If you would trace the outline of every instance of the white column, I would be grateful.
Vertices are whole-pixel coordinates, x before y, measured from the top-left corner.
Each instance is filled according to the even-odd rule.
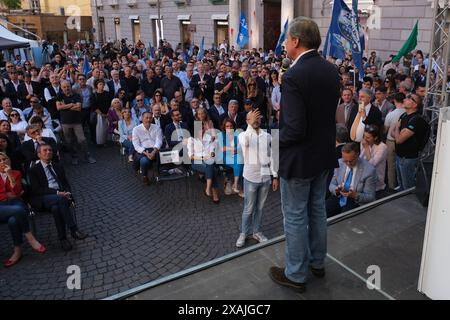
[[[248,12],[247,16],[249,28],[249,49],[255,48],[259,49],[260,38],[259,40],[260,28],[259,21],[263,22],[263,16],[261,10],[257,7],[261,5],[259,1],[249,0],[248,3]]]
[[[286,21],[286,19],[290,19],[288,20],[291,21],[295,18],[294,15],[294,0],[282,0],[281,3],[281,23],[280,30],[282,30]]]
[[[229,3],[229,41],[230,49],[233,45],[236,49],[237,47],[236,41],[237,39],[237,35],[239,31],[239,23],[241,11],[241,1],[239,0],[230,0]]]

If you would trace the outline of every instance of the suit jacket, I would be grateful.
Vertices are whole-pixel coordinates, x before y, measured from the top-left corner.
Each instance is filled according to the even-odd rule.
[[[370,163],[363,159],[359,159],[357,166],[356,171],[353,172],[354,176],[353,182],[354,180],[353,190],[359,194],[355,202],[361,205],[362,204],[368,203],[376,200],[376,186],[378,178],[377,177],[376,170]],[[347,165],[340,158],[339,163],[339,168],[335,169],[333,177],[329,186],[329,190],[332,194],[336,196],[336,188],[344,182]]]
[[[370,108],[369,112],[366,118],[363,122],[366,125],[375,125],[379,128],[382,128],[384,124],[382,120],[382,115],[381,111],[377,107],[372,104]]]
[[[358,111],[358,105],[357,105],[352,101],[350,104],[351,106],[349,114],[347,119],[345,119],[345,104],[343,103],[338,106],[336,112],[336,123],[339,124],[345,125],[347,128],[349,133],[350,133],[353,122],[357,115]]]
[[[215,106],[213,104],[208,111],[210,118],[213,122],[215,128],[219,130],[221,129],[221,126],[224,119],[226,118],[227,114],[227,107],[224,105],[222,105],[223,108],[225,112],[221,115],[219,115],[219,113]]]
[[[179,141],[170,139],[172,138],[172,135],[173,133],[176,129],[175,124],[172,122],[171,121],[165,128],[164,135],[166,140],[169,147],[170,148],[172,148],[176,146],[179,142]],[[181,121],[180,125],[182,129],[187,130],[188,130],[188,127],[186,123],[182,122]],[[183,138],[189,138],[187,136],[185,137],[183,134]]]
[[[282,77],[282,86],[279,141],[279,154],[280,164],[279,174],[283,179],[296,178],[311,178],[325,171],[337,167],[335,152],[335,144],[336,128],[335,115],[340,93],[340,78],[335,66],[325,60],[314,50],[303,55]]]
[[[107,82],[107,84],[109,91],[114,98],[115,96],[114,82],[115,81],[111,80]],[[128,97],[128,92],[126,84],[124,80],[122,79],[120,79],[120,84],[121,88],[123,88],[126,92],[126,93]]]
[[[42,208],[43,204],[43,196],[55,194],[59,191],[63,191],[70,192],[71,188],[69,183],[66,177],[63,167],[58,163],[52,162],[52,166],[57,177],[58,181],[62,188],[62,190],[58,190],[50,188],[48,184],[48,180],[45,172],[41,162],[39,162],[29,170],[28,174],[31,192],[30,197],[30,202],[33,207],[38,208]]]
[[[160,125],[162,132],[164,132],[166,125],[171,121],[168,115],[161,114],[160,119]],[[153,118],[151,123],[156,125],[155,118]]]
[[[19,94],[19,98],[23,101],[23,107],[25,107],[25,103],[28,107],[29,103],[26,100],[26,96],[29,95],[25,82],[21,82],[18,87]],[[36,82],[31,81],[33,82],[29,83],[31,84],[33,92],[33,94],[38,96],[40,98],[42,97],[40,84]]]
[[[10,82],[6,84],[5,89],[5,96],[9,98],[10,98],[11,101],[14,108],[18,108],[21,109],[21,102],[19,90],[20,84],[22,83],[21,81],[16,91],[14,84],[11,82]]]
[[[31,138],[30,140],[23,142],[20,150],[25,162],[25,169],[29,168],[31,163],[40,159],[37,156],[36,150],[34,144],[34,142]],[[54,160],[56,162],[58,162],[57,151],[57,146],[54,140],[54,139],[46,137],[42,137],[43,142],[44,141],[52,147]]]
[[[202,80],[206,82],[205,88],[204,86],[203,90],[204,94],[210,105],[214,104],[213,103],[214,86],[214,82],[213,78],[209,75],[205,74]],[[194,93],[199,87],[198,81],[199,82],[200,81],[200,77],[197,73],[196,75],[193,75],[193,77],[190,83],[190,87],[194,89]]]

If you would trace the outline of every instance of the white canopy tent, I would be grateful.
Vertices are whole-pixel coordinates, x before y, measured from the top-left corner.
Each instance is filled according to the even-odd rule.
[[[13,49],[33,47],[39,47],[39,42],[37,41],[28,39],[17,35],[10,31],[2,25],[0,25],[0,50],[9,49]]]

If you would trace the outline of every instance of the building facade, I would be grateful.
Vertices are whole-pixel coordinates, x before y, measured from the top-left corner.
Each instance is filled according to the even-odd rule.
[[[209,48],[213,44],[217,45],[225,39],[232,45],[236,46],[236,39],[239,29],[239,19],[242,11],[246,14],[250,38],[248,47],[271,49],[275,47],[282,27],[287,18],[302,16],[312,17],[318,24],[324,41],[330,23],[333,1],[327,0],[132,0],[92,0],[92,15],[96,38],[101,42],[119,40],[123,38],[135,42],[140,40],[147,45],[156,46],[160,38],[167,40],[173,45],[180,43],[186,46],[194,44],[199,45],[203,37],[205,38],[205,47]],[[359,0],[360,17],[366,34],[366,51],[376,50],[383,59],[397,52],[409,35],[416,20],[419,20],[419,31],[418,48],[428,52],[431,33],[433,11],[429,0]],[[351,0],[345,1],[351,6]]]

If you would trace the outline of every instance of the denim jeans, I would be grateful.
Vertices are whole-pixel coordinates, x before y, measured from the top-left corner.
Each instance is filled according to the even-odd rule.
[[[205,178],[208,180],[211,179],[212,181],[212,186],[214,189],[218,189],[219,185],[217,177],[218,175],[217,170],[214,164],[209,164],[202,162],[204,163],[192,163],[191,167],[193,171],[199,172],[205,174]]]
[[[57,228],[58,238],[61,240],[66,238],[66,226],[72,230],[76,229],[76,224],[74,218],[70,209],[70,204],[68,199],[62,196],[54,194],[55,195],[44,195],[42,201],[43,199],[43,209],[51,212],[54,218],[56,227]]]
[[[408,159],[397,156],[396,159],[397,173],[400,186],[400,190],[405,190],[416,186],[416,172],[417,168],[418,158]]]
[[[158,155],[156,154],[154,159],[152,160],[148,159],[148,157],[142,153],[136,153],[134,168],[137,169],[137,166],[139,166],[142,173],[142,176],[145,177],[148,175],[148,172],[152,165]],[[153,152],[153,148],[148,148],[144,150],[148,152]]]
[[[255,183],[251,182],[244,178],[244,207],[242,215],[242,220],[241,233],[249,235],[251,231],[253,234],[260,232],[260,228],[262,219],[264,203],[265,203],[269,190],[271,186],[270,180],[260,183]]]
[[[23,234],[30,232],[30,229],[28,221],[28,208],[22,200],[18,199],[14,199],[0,202],[0,222],[4,223],[8,223],[8,227],[12,236],[13,240],[14,246],[20,246],[23,242]]]
[[[122,142],[122,146],[123,146],[125,150],[125,154],[128,156],[133,155],[135,150],[132,142],[127,139]]]
[[[323,268],[327,250],[327,219],[325,203],[326,187],[326,183],[329,171],[327,170],[316,176],[308,179],[292,178],[288,180],[281,178],[281,192],[282,210],[284,217],[284,227],[286,244],[285,251],[285,275],[292,281],[301,283],[305,283],[307,279],[308,271],[309,266],[316,268]]]

